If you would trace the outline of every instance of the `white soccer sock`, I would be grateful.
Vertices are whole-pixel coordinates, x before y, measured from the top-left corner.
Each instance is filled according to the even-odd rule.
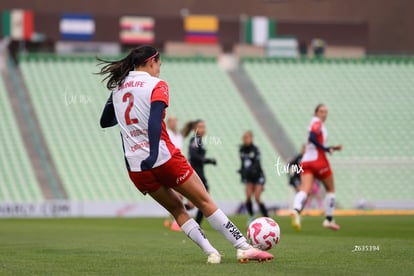
[[[219,208],[214,213],[207,218],[208,221],[213,228],[221,233],[235,248],[240,249],[248,249],[249,245],[243,235],[240,231]]]
[[[302,211],[303,207],[304,209],[304,204],[307,198],[307,194],[303,191],[298,191],[300,192],[296,193],[294,200],[293,207],[295,210]]]
[[[185,234],[203,250],[207,255],[213,253],[218,253],[218,252],[210,243],[201,229],[199,225],[195,220],[191,218],[182,225],[181,228]]]
[[[326,193],[324,205],[325,209],[325,213],[327,217],[328,216],[332,217],[334,212],[335,206],[335,193]]]

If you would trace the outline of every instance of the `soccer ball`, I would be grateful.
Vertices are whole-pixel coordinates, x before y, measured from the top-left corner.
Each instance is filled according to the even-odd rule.
[[[268,217],[261,217],[256,219],[251,222],[248,228],[247,236],[249,243],[253,246],[262,250],[268,250],[276,246],[280,239],[280,229],[278,224],[272,219]]]

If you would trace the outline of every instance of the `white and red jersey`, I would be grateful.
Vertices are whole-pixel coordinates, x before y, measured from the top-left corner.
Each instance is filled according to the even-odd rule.
[[[160,79],[151,76],[147,73],[142,71],[131,71],[125,79],[122,85],[114,89],[112,95],[113,103],[123,142],[123,147],[128,169],[137,172],[141,171],[141,162],[149,156],[148,122],[150,113],[151,103],[155,101],[163,101],[168,107],[169,101],[169,93],[167,83]],[[158,157],[153,167],[157,167],[165,163],[169,160],[176,149],[169,139],[164,120],[163,120],[160,140]],[[165,119],[165,110],[162,118]]]
[[[312,132],[315,132],[317,136],[317,139],[320,144],[324,146],[326,145],[328,133],[322,121],[317,117],[313,117],[310,123],[309,128],[309,135],[311,131]],[[308,141],[306,145],[305,152],[302,158],[302,162],[307,162],[314,161],[322,159],[326,159],[326,155],[324,150],[317,147],[312,143]]]

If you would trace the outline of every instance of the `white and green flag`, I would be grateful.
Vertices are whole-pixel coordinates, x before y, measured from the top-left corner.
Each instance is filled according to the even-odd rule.
[[[264,16],[255,16],[249,18],[245,21],[244,28],[245,38],[245,42],[257,46],[265,46],[267,42],[270,38],[274,38],[276,34],[276,24],[275,20],[269,18]]]

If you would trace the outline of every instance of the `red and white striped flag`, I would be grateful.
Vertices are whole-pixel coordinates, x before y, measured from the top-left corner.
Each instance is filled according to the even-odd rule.
[[[154,31],[155,20],[151,17],[128,16],[124,16],[120,18],[120,39],[121,43],[126,44],[152,44],[155,38]]]

